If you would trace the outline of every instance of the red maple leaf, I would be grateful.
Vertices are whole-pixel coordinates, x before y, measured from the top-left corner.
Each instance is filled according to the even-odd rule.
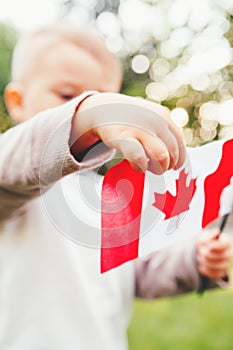
[[[168,219],[188,210],[191,201],[193,197],[196,190],[196,178],[191,180],[187,187],[186,184],[187,175],[183,169],[179,174],[179,178],[176,181],[176,194],[174,197],[168,190],[164,194],[154,193],[155,201],[152,205],[161,211],[166,215],[164,219]]]

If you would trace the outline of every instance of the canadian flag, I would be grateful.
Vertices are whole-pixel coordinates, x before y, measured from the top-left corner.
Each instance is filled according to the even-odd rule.
[[[200,147],[187,149],[187,160],[181,169],[168,171],[161,176],[155,175],[148,171],[144,174],[134,171],[126,160],[112,167],[106,174],[102,183],[101,202],[101,272],[107,271],[128,261],[160,249],[177,241],[187,239],[199,234],[204,227],[217,218],[231,211],[233,193],[229,191],[233,174],[232,156],[233,152],[233,139],[217,141]]]

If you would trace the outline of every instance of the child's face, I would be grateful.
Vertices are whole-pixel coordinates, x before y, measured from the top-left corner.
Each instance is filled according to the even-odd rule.
[[[26,120],[41,111],[53,107],[60,105],[70,100],[83,92],[88,90],[107,91],[118,91],[120,78],[118,72],[115,77],[114,72],[106,74],[105,67],[87,52],[70,42],[61,41],[52,46],[40,55],[30,75],[21,86],[21,92],[22,101],[21,108],[20,121]]]

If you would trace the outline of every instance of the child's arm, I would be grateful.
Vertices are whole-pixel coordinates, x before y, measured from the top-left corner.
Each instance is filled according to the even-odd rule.
[[[64,176],[76,171],[93,168],[102,164],[112,156],[111,148],[119,149],[131,162],[134,167],[145,172],[147,165],[147,157],[149,161],[149,169],[160,174],[167,169],[183,163],[185,156],[185,149],[180,131],[170,122],[165,108],[147,101],[118,94],[106,93],[90,96],[84,95],[66,104],[40,113],[36,116],[3,134],[0,138],[0,147],[1,151],[0,162],[0,219],[6,218],[19,207],[29,200],[39,195]],[[105,142],[105,147],[101,147],[101,153],[97,152],[94,156],[82,157],[87,153],[87,149],[101,139]],[[70,147],[74,156],[70,152]]]
[[[201,274],[205,275],[208,279],[207,289],[223,286],[223,282],[222,278],[228,274],[231,260],[231,240],[229,235],[223,236],[218,240],[215,239],[217,231],[215,229],[208,232],[202,232],[200,236],[194,242],[193,240],[173,245],[162,250],[151,254],[144,259],[140,259],[136,261],[136,295],[145,298],[150,298],[170,296],[185,293],[191,291],[198,290],[201,282]]]
[[[35,116],[29,120],[18,125],[12,128],[0,136],[0,221],[4,220],[31,199],[40,195],[41,191],[45,191],[58,180],[63,176],[76,171],[88,169],[96,167],[104,163],[112,157],[113,151],[105,147],[97,157],[92,157],[88,161],[80,163],[75,160],[70,151],[69,145],[69,141],[74,114],[79,103],[91,93],[84,94],[68,103],[61,106],[44,111]]]

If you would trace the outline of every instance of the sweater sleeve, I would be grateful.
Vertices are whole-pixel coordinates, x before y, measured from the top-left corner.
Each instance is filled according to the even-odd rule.
[[[153,253],[143,259],[136,260],[136,297],[148,298],[165,297],[181,294],[192,291],[197,290],[200,284],[201,277],[198,271],[196,259],[195,248],[194,241],[183,242],[172,246],[167,247],[159,251]],[[218,285],[213,281],[209,280],[207,289],[216,287]]]
[[[82,162],[78,162],[72,155],[70,151],[69,143],[72,121],[75,111],[80,103],[94,92],[88,92],[61,106],[49,109],[40,113],[28,120],[12,128],[0,136],[0,221],[4,220],[12,215],[18,209],[31,199],[39,195],[50,188],[53,184],[64,176],[76,171],[81,171],[93,168],[99,166],[111,158],[113,151],[101,144],[94,148]]]

